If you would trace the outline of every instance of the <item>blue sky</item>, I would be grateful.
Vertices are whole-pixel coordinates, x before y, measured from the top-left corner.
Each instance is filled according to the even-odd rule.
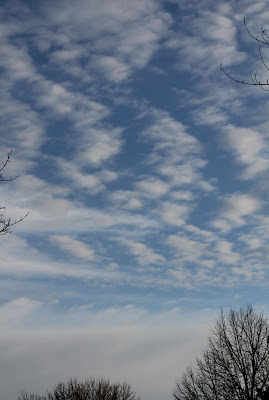
[[[248,79],[250,70],[257,71],[260,79],[267,79],[268,73],[259,60],[259,46],[246,32],[242,20],[246,16],[249,29],[256,36],[268,21],[269,9],[266,1],[158,0],[90,0],[24,1],[2,0],[0,7],[0,80],[0,150],[1,161],[13,148],[12,161],[6,170],[7,176],[21,174],[18,180],[1,184],[1,205],[5,205],[7,215],[15,219],[31,211],[28,217],[14,228],[13,234],[1,237],[0,266],[0,307],[1,387],[6,400],[14,399],[22,388],[41,393],[61,379],[71,377],[101,376],[118,380],[126,379],[145,400],[170,398],[175,378],[202,348],[211,323],[221,307],[239,306],[251,303],[257,308],[267,311],[269,230],[268,203],[269,138],[268,133],[268,93],[256,88],[236,84],[220,71],[220,62],[233,77]],[[265,47],[263,51],[264,60],[269,59]]]

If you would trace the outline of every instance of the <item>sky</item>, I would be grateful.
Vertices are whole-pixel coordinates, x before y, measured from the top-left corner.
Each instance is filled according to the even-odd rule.
[[[269,74],[259,57],[259,43],[251,38],[244,27],[244,15],[250,32],[261,39],[261,25],[267,26],[269,15],[268,2],[261,0],[213,0],[2,0],[0,4],[0,159],[3,163],[9,151],[13,149],[12,158],[5,171],[6,177],[20,175],[16,180],[0,183],[1,206],[6,206],[5,214],[14,221],[29,212],[26,219],[13,227],[13,234],[0,237],[0,377],[1,395],[6,400],[15,400],[22,389],[41,394],[61,380],[71,378],[100,377],[129,382],[143,400],[170,400],[175,380],[202,350],[213,322],[220,310],[252,304],[256,310],[268,312],[269,166],[269,93],[258,88],[235,83],[220,70],[220,62],[231,77],[249,81],[250,70],[265,82]],[[266,46],[262,46],[263,61],[269,60]]]

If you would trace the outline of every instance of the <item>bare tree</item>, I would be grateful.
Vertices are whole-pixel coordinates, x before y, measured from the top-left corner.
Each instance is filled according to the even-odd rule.
[[[0,206],[0,235],[6,235],[7,233],[11,233],[11,227],[17,224],[23,220],[27,217],[28,213],[24,216],[20,218],[17,220],[12,221],[11,218],[6,216],[4,212],[2,211],[6,209],[6,207],[4,206]],[[4,170],[7,166],[10,161],[12,153],[12,149],[7,155],[6,160],[2,163],[2,167],[0,167],[0,182],[7,182],[12,181],[18,178],[18,176],[13,177],[11,176],[7,178],[3,176],[3,172]]]
[[[177,380],[173,393],[174,400],[247,400],[268,399],[269,385],[269,327],[268,320],[261,314],[254,313],[252,306],[248,306],[237,311],[233,309],[226,313],[222,311],[212,330],[212,334],[208,340],[208,344],[201,359],[197,359],[195,367],[189,366],[181,378]]]
[[[260,81],[258,77],[258,72],[253,72],[251,69],[250,74],[250,81],[246,81],[241,79],[237,79],[228,74],[221,64],[220,63],[220,67],[224,74],[234,81],[238,83],[239,83],[251,86],[258,86],[265,91],[269,91],[269,78],[265,81]],[[259,43],[260,43],[259,48],[259,56],[262,63],[266,70],[269,71],[269,67],[266,63],[262,54],[262,44],[268,46],[269,46],[269,37],[266,32],[266,30],[262,25],[261,29],[261,33],[260,37],[258,36],[254,36],[247,27],[246,19],[244,16],[244,25],[246,30],[250,37]]]
[[[28,394],[26,391],[22,391],[18,399],[19,400],[45,400],[48,399],[44,396],[40,396],[35,394]]]
[[[92,378],[81,381],[75,378],[71,378],[66,382],[59,382],[52,390],[47,392],[47,395],[41,396],[34,394],[29,394],[25,391],[21,392],[21,393],[17,400],[139,400],[139,398],[128,383],[125,382],[121,383],[110,383],[110,381],[105,379],[98,379]]]

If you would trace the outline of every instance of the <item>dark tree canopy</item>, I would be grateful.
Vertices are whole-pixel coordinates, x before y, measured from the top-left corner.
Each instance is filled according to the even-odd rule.
[[[236,311],[233,309],[226,313],[222,312],[216,322],[211,335],[208,340],[207,348],[204,350],[202,358],[196,360],[196,365],[188,367],[186,371],[181,378],[177,380],[173,393],[174,400],[256,400],[260,399],[269,400],[269,327],[268,320],[261,314],[254,313],[253,307],[249,306]]]
[[[50,391],[48,391],[46,395],[42,396],[34,394],[29,394],[25,391],[22,392],[18,398],[18,400],[139,400],[139,398],[128,383],[125,382],[121,383],[110,383],[110,381],[105,379],[98,379],[92,378],[81,381],[75,378],[71,378],[66,382],[60,382]]]
[[[237,79],[232,76],[226,72],[226,71],[220,63],[220,67],[224,74],[234,81],[238,83],[239,83],[251,86],[258,86],[262,89],[266,91],[269,91],[269,79],[262,81],[258,78],[258,72],[253,72],[251,69],[250,74],[250,81],[246,81],[241,79]],[[246,18],[244,18],[244,25],[246,30],[250,37],[259,43],[260,43],[259,48],[259,55],[261,62],[267,71],[269,71],[269,67],[266,63],[262,54],[262,45],[264,45],[269,46],[269,37],[267,34],[266,30],[262,25],[260,36],[254,36],[247,27]]]
[[[4,206],[0,206],[0,235],[6,235],[6,234],[11,232],[11,227],[17,224],[26,218],[27,214],[17,220],[11,220],[11,218],[6,216],[4,212],[2,211],[6,209],[6,207]],[[3,174],[4,169],[5,169],[10,161],[12,152],[12,149],[7,155],[6,160],[2,163],[2,167],[0,167],[0,182],[7,182],[12,181],[18,178],[18,176],[12,177],[5,177]]]

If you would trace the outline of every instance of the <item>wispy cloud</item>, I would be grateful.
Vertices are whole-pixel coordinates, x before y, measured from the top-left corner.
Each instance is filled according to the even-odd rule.
[[[153,144],[153,149],[148,160],[149,164],[152,165],[155,171],[168,180],[171,185],[176,187],[195,184],[201,181],[201,176],[200,171],[206,164],[202,157],[202,148],[201,144],[194,135],[187,132],[187,128],[181,123],[173,118],[166,112],[159,110],[153,110],[154,121],[143,134],[146,140]]]
[[[187,217],[190,212],[190,208],[186,205],[182,205],[173,203],[166,202],[162,204],[163,205],[159,208],[158,212],[161,217],[165,223],[169,225],[180,226],[184,225],[185,222]]]
[[[65,2],[64,13],[59,3],[56,8],[60,7],[61,11],[57,11],[49,4],[43,5],[42,10],[49,22],[45,30],[35,30],[35,39],[40,49],[46,50],[56,43],[61,47],[54,51],[50,60],[62,69],[64,60],[66,70],[77,77],[81,70],[81,77],[85,77],[85,71],[90,76],[101,72],[106,79],[116,83],[129,78],[134,70],[145,67],[159,47],[159,42],[168,32],[168,28],[172,21],[171,16],[162,10],[158,2],[153,1],[135,0],[128,7],[119,1],[113,2],[113,8],[107,3],[96,3],[94,9],[88,1],[81,1],[76,5],[71,1]],[[55,26],[62,26],[61,33],[52,35],[49,29]],[[87,60],[84,71],[80,64],[81,60]],[[83,37],[87,52],[80,42]]]
[[[234,22],[229,12],[229,7],[220,7],[216,12],[207,11],[201,12],[195,20],[195,25],[190,23],[187,32],[175,34],[167,42],[168,48],[175,49],[179,52],[178,68],[187,70],[198,75],[202,70],[205,75],[219,67],[220,59],[226,65],[236,64],[241,62],[245,59],[246,55],[238,49],[236,39],[236,30]]]
[[[235,193],[235,194],[222,198],[223,206],[222,210],[220,214],[220,219],[217,219],[211,224],[215,227],[222,230],[224,233],[235,227],[239,227],[246,224],[246,218],[250,217],[254,214],[262,207],[262,203],[259,199],[249,195],[239,193]]]
[[[140,191],[142,195],[147,196],[154,198],[156,198],[160,197],[164,195],[168,192],[169,188],[169,185],[165,182],[153,177],[154,178],[145,179],[140,181],[135,184],[136,189]]]
[[[61,236],[57,235],[54,235],[50,236],[50,241],[54,244],[58,246],[63,250],[78,258],[89,260],[91,261],[95,259],[95,254],[94,250],[84,243],[78,240],[77,240],[65,235]]]
[[[165,263],[165,258],[161,255],[156,253],[146,245],[145,244],[133,241],[134,240],[119,238],[121,239],[118,239],[120,243],[127,246],[132,254],[137,258],[139,264],[144,266],[152,264],[161,264]]]
[[[242,179],[252,179],[256,177],[259,173],[266,171],[269,167],[269,148],[266,141],[264,139],[263,135],[256,130],[248,128],[242,128],[231,126],[227,126],[223,129],[225,130],[225,135],[224,139],[227,145],[231,150],[235,157],[236,162],[242,165],[245,169],[241,175]]]

